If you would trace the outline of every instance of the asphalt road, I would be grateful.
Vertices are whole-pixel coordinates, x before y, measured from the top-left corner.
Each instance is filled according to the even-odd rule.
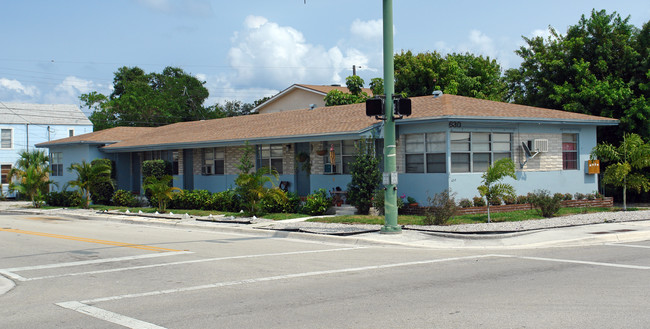
[[[0,274],[13,280],[17,286],[0,297],[0,328],[427,328],[650,328],[650,241],[580,247],[521,250],[437,250],[384,246],[365,247],[261,236],[52,217],[11,215],[0,217]]]

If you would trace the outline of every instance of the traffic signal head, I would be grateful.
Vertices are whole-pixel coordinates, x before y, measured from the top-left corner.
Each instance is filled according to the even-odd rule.
[[[398,98],[400,99],[396,99],[394,105],[395,105],[395,109],[394,111],[396,115],[405,116],[410,116],[412,112],[411,107],[411,99],[407,98]]]
[[[382,99],[378,98],[372,98],[367,100],[366,101],[366,115],[369,116],[379,116],[383,115],[384,110],[383,109],[383,103]]]

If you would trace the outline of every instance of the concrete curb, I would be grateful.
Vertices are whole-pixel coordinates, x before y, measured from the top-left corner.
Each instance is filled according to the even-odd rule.
[[[478,234],[466,234],[422,231],[405,229],[401,235],[385,235],[375,232],[344,236],[302,232],[264,229],[255,224],[247,225],[234,223],[230,226],[226,223],[218,223],[191,220],[191,222],[174,219],[146,217],[108,213],[78,214],[70,212],[54,214],[43,210],[29,209],[7,209],[4,213],[59,216],[87,220],[96,220],[161,227],[171,227],[189,230],[198,230],[250,235],[272,238],[287,238],[324,243],[352,246],[400,246],[410,248],[449,249],[524,249],[589,245],[616,242],[626,242],[643,240],[650,238],[650,230],[620,233],[620,232],[575,238],[568,238],[552,239],[541,241],[522,241],[514,243],[514,239],[552,231],[556,228],[548,228],[531,230],[519,232]],[[559,230],[573,227],[593,227],[607,223],[584,225],[557,228]],[[625,224],[625,222],[614,224]]]

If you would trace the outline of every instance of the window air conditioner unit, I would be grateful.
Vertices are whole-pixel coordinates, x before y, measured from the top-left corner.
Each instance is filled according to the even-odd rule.
[[[533,144],[533,151],[542,153],[547,152],[548,152],[548,139],[534,139]]]

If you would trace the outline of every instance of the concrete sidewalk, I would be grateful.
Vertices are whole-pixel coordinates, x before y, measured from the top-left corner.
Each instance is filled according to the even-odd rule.
[[[102,220],[145,225],[163,226],[277,237],[282,237],[342,244],[361,245],[388,245],[418,248],[450,249],[518,249],[593,245],[597,244],[641,241],[650,239],[650,220],[643,220],[616,222],[603,222],[592,224],[536,229],[505,233],[485,232],[447,232],[420,230],[406,228],[399,234],[379,234],[380,225],[348,225],[305,222],[305,218],[282,221],[273,221],[261,219],[247,219],[218,216],[198,218],[186,215],[176,214],[172,216],[168,215],[110,213],[101,213],[93,210],[71,209],[57,209],[5,208],[2,213],[29,214],[77,218],[87,220]]]

